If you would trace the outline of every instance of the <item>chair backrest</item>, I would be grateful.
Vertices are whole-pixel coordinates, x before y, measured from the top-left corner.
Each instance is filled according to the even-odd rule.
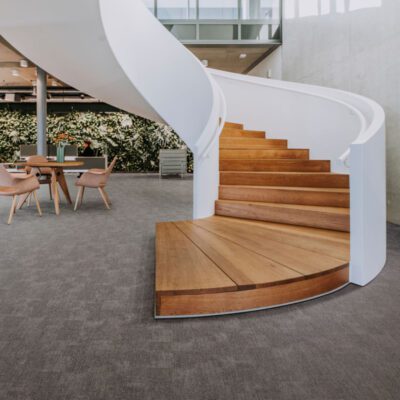
[[[14,186],[14,181],[11,174],[9,173],[3,165],[0,165],[0,186],[6,186],[11,187],[9,186]]]
[[[48,162],[47,158],[45,156],[39,155],[32,155],[26,158],[27,162]]]
[[[116,155],[114,158],[107,168],[106,171],[107,176],[109,176],[111,173],[116,163],[118,157]]]

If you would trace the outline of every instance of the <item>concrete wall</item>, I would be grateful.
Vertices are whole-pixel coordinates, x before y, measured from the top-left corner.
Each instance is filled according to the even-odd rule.
[[[281,80],[282,78],[282,47],[278,47],[275,51],[261,62],[247,74],[249,75],[263,77],[268,77],[272,79],[276,79]],[[270,72],[270,76],[268,76],[268,72]]]
[[[342,89],[361,94],[371,98],[378,102],[384,107],[387,117],[387,162],[388,184],[388,220],[400,224],[400,10],[400,0],[284,0],[284,5],[282,60],[282,79],[286,80],[320,85]],[[259,74],[263,77],[263,67],[259,66]],[[269,65],[267,59],[264,65]]]

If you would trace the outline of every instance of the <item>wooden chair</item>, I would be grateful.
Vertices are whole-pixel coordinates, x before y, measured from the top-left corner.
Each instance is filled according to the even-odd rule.
[[[42,214],[36,191],[41,187],[38,180],[34,175],[22,174],[10,174],[3,165],[0,165],[0,196],[6,196],[13,197],[12,203],[9,216],[7,223],[10,225],[12,222],[13,216],[16,211],[16,208],[18,196],[27,194],[29,195],[32,193],[35,199],[38,212],[41,217]]]
[[[105,189],[109,177],[116,163],[117,157],[115,157],[107,169],[91,169],[84,173],[78,180],[75,185],[79,187],[78,193],[76,199],[74,210],[76,211],[78,207],[82,204],[84,192],[85,188],[97,188],[107,208],[110,209],[110,205],[111,203]]]
[[[40,185],[45,184],[49,185],[49,190],[50,198],[52,201],[51,178],[51,168],[38,168],[26,166],[24,171],[29,175],[35,175],[39,181]],[[38,155],[27,156],[26,161],[29,162],[48,162],[48,160],[45,156]],[[28,207],[30,204],[31,197],[30,193],[20,197],[17,207],[17,210],[21,208],[28,199]]]

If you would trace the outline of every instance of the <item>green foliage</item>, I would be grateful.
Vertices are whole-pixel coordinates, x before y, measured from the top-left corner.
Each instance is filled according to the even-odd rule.
[[[158,171],[158,155],[160,149],[178,149],[186,146],[170,127],[122,112],[104,113],[82,112],[72,112],[64,114],[50,114],[47,119],[48,129],[48,143],[54,143],[54,139],[61,131],[75,138],[70,142],[82,148],[84,139],[91,139],[93,149],[102,154],[107,154],[111,158],[118,154],[119,159],[115,170],[127,172],[149,172]],[[36,143],[36,115],[12,111],[0,110],[0,162],[10,162],[19,159],[19,145]],[[193,163],[192,156],[189,151],[189,171],[191,171]]]

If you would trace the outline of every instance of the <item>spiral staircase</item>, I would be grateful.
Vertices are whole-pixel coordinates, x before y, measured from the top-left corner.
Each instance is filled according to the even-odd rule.
[[[302,301],[334,291],[350,282],[365,285],[377,276],[384,265],[386,256],[385,204],[385,118],[381,106],[368,99],[343,91],[208,70],[155,19],[140,0],[71,0],[67,1],[41,0],[0,0],[0,34],[31,61],[69,85],[121,109],[171,126],[194,153],[193,221],[158,223],[156,237],[155,317],[195,316],[247,311]]]

